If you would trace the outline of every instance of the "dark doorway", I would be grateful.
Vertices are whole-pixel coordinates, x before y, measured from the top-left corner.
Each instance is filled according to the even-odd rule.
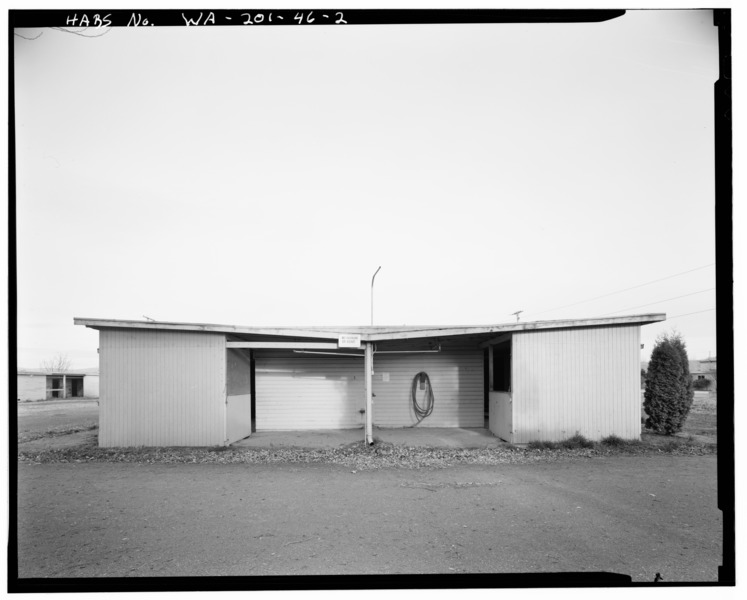
[[[75,378],[70,380],[70,397],[83,397],[83,378]]]

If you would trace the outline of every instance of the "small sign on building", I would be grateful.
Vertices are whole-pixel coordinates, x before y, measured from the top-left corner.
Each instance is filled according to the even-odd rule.
[[[361,336],[358,334],[347,334],[345,335],[340,335],[338,339],[338,348],[361,348]]]

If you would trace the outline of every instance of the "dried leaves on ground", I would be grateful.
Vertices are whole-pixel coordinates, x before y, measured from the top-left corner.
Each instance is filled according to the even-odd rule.
[[[238,448],[228,447],[206,448],[101,448],[91,445],[40,451],[19,451],[19,461],[36,463],[73,463],[96,462],[149,463],[201,463],[224,464],[299,463],[324,463],[344,466],[356,471],[385,468],[437,468],[460,464],[492,465],[499,464],[547,462],[615,455],[637,455],[654,454],[699,455],[716,453],[716,445],[690,443],[686,440],[673,440],[670,445],[654,447],[638,442],[631,442],[621,447],[596,444],[591,448],[559,449],[543,449],[521,448],[509,445],[477,449],[412,447],[381,442],[368,446],[362,442],[336,448],[313,449],[292,447],[274,448]]]

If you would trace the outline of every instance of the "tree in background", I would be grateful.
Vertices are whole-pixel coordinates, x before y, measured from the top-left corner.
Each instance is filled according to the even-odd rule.
[[[71,362],[68,356],[63,354],[57,354],[54,358],[43,361],[40,364],[42,370],[48,373],[66,373],[70,368]]]
[[[648,366],[644,396],[644,410],[648,416],[645,423],[646,427],[656,432],[671,435],[681,430],[689,413],[694,396],[692,379],[690,375],[686,345],[680,334],[673,332],[658,337]]]

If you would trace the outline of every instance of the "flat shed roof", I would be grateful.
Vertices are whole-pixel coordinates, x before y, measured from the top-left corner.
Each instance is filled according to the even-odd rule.
[[[17,375],[40,376],[45,375],[43,376],[63,377],[61,376],[72,377],[85,377],[87,373],[73,372],[49,372],[40,370],[24,369],[17,370]]]
[[[106,329],[136,329],[182,331],[231,334],[238,339],[245,339],[249,337],[288,338],[318,340],[337,340],[340,335],[354,334],[361,335],[361,341],[375,341],[438,338],[458,336],[479,336],[488,344],[492,337],[497,337],[507,333],[535,330],[622,326],[627,325],[643,325],[666,320],[666,313],[651,313],[647,314],[614,317],[517,322],[488,325],[442,326],[326,326],[294,327],[244,326],[197,323],[81,318],[74,318],[74,324],[99,330]]]

